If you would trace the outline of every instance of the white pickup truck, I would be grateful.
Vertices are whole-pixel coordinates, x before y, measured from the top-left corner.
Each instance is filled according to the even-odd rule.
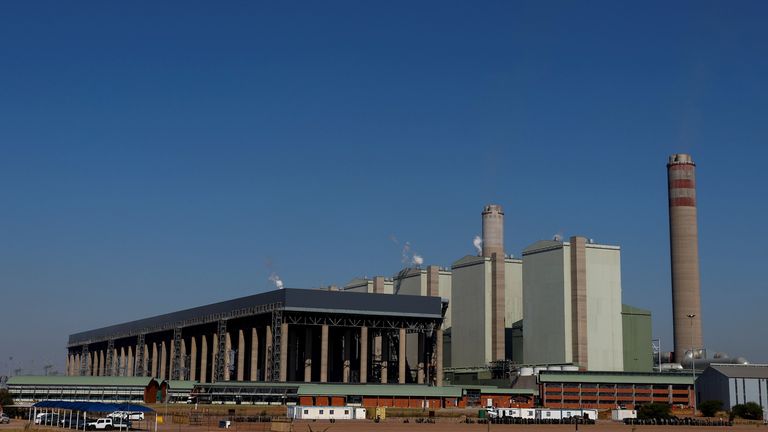
[[[88,423],[86,427],[90,430],[111,430],[115,429],[122,430],[130,430],[131,426],[129,421],[116,418],[100,418],[95,421]]]

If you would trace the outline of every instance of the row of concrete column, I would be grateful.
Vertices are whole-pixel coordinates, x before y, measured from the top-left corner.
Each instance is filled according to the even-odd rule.
[[[228,331],[225,336],[224,380],[230,380],[271,381],[268,365],[272,362],[268,355],[272,350],[272,327],[267,325],[265,331],[261,332],[255,327],[248,329],[237,329],[234,335]],[[214,382],[216,371],[215,358],[218,353],[219,336],[214,333],[209,335],[184,336],[180,343],[180,368],[189,370],[188,376],[181,376],[193,381]],[[136,346],[114,348],[112,370],[106,370],[107,349],[91,351],[86,361],[85,376],[134,376],[138,370]],[[162,379],[170,379],[173,375],[173,364],[174,340],[147,343],[143,347],[143,369],[146,375]],[[364,326],[359,328],[359,382],[368,383],[369,346],[369,328]],[[329,382],[329,324],[320,325],[320,353],[319,382]],[[288,354],[290,325],[284,322],[281,326],[281,342],[279,356],[279,381],[286,382],[288,378],[289,358]],[[304,382],[312,382],[313,333],[311,327],[307,327],[304,335],[305,353],[303,359],[292,359],[297,362],[304,362]],[[352,371],[352,327],[344,334],[344,344],[342,382],[350,382]],[[398,383],[406,383],[406,330],[402,327],[399,331],[398,362]],[[429,360],[424,358],[426,342],[424,334],[419,336],[417,382],[424,383],[427,378],[425,365]],[[437,330],[434,374],[437,385],[442,385],[442,330]],[[72,352],[68,355],[66,369],[68,375],[81,375],[82,353]],[[376,334],[373,338],[372,351],[373,360],[383,359],[383,336]],[[387,361],[383,360],[379,382],[389,383]],[[229,352],[233,349],[233,337],[236,338],[237,354],[234,371],[231,367]],[[259,352],[259,338],[262,334],[265,338],[263,354]],[[250,363],[246,364],[246,348],[250,348]]]

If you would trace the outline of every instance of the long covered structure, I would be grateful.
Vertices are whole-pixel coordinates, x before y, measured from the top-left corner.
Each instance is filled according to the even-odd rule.
[[[30,403],[47,400],[74,401],[85,401],[105,403],[154,403],[165,400],[165,396],[168,389],[168,383],[158,381],[149,377],[110,377],[48,376],[17,376],[9,378],[8,389],[16,403]]]
[[[76,376],[147,376],[165,380],[188,380],[206,383],[225,381],[380,383],[408,383],[442,385],[442,305],[440,297],[379,294],[301,289],[283,289],[70,335],[68,345],[66,374]],[[405,355],[408,338],[418,343],[418,358],[411,364]]]
[[[662,403],[690,407],[693,400],[693,377],[685,373],[597,372],[543,371],[538,374],[539,392],[542,405],[549,408],[575,409],[573,408],[611,409],[622,405],[630,410],[647,403]]]

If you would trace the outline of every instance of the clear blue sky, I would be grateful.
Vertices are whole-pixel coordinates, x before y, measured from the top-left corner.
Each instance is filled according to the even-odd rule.
[[[691,152],[698,164],[704,337],[709,348],[768,362],[764,320],[768,294],[765,265],[768,116],[768,3],[762,1],[716,2],[203,2],[17,2],[0,4],[0,369],[21,367],[37,373],[49,362],[62,370],[68,333],[269,290],[269,272],[276,271],[290,288],[342,284],[355,276],[391,275],[400,267],[400,251],[389,236],[410,242],[427,263],[446,266],[473,250],[472,237],[480,232],[481,206],[493,202],[505,206],[507,251],[516,255],[535,240],[580,234],[622,247],[623,302],[653,310],[654,334],[671,350],[671,314],[665,164],[668,153]]]

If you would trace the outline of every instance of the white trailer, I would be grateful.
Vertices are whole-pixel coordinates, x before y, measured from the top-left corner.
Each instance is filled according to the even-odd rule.
[[[489,418],[519,418],[521,417],[519,408],[488,408],[486,409]]]
[[[589,409],[563,409],[562,412],[562,419],[565,419],[573,417],[579,417],[583,419],[597,420],[597,410]]]
[[[488,418],[510,418],[533,419],[537,418],[537,409],[515,408],[487,408]]]
[[[341,406],[287,406],[287,416],[294,419],[313,420],[341,420],[366,419],[366,409],[361,407]]]
[[[575,417],[579,417],[583,419],[597,420],[597,410],[591,409],[547,409],[545,408],[536,410],[536,417],[534,418],[545,420],[549,419],[554,420],[558,420],[567,419]]]
[[[613,421],[618,421],[623,422],[627,418],[633,419],[637,418],[637,410],[618,409],[614,409],[611,413],[611,417]]]
[[[558,420],[562,418],[562,411],[558,409],[540,409],[536,411],[537,419],[546,420]]]

